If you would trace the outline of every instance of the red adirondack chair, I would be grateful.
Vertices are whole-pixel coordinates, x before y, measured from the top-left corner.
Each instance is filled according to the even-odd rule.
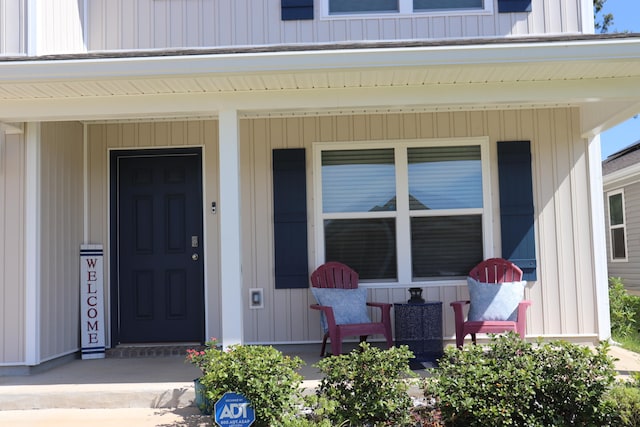
[[[320,310],[326,317],[327,329],[324,335],[321,350],[321,356],[324,356],[327,338],[331,340],[331,351],[333,355],[341,355],[343,338],[349,336],[360,336],[360,342],[365,341],[368,335],[382,334],[386,338],[387,346],[392,347],[392,339],[390,309],[392,304],[388,303],[366,302],[367,306],[378,307],[381,311],[381,322],[337,324],[332,306],[316,304],[309,305],[311,309]],[[358,289],[359,274],[349,267],[339,262],[327,262],[316,269],[311,275],[311,286],[317,288]]]
[[[465,320],[463,307],[468,304],[474,304],[469,301],[455,301],[450,304],[453,307],[455,319],[456,344],[459,349],[463,346],[465,336],[470,334],[473,343],[476,344],[476,333],[500,333],[508,331],[513,331],[519,334],[524,339],[526,327],[526,310],[531,305],[531,301],[527,300],[521,300],[517,307],[517,316],[516,320],[487,320],[473,321]],[[522,271],[518,266],[507,260],[499,258],[492,258],[481,262],[470,271],[469,276],[479,282],[491,284],[500,284],[512,282],[520,282],[522,279]]]

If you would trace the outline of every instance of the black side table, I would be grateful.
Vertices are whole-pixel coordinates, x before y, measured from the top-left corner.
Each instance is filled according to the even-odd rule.
[[[407,345],[414,354],[416,362],[435,362],[442,356],[443,352],[442,311],[442,301],[428,301],[421,303],[394,303],[395,327],[395,342],[396,346]]]

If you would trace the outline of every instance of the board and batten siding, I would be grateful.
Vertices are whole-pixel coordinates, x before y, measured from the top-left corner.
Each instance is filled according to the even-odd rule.
[[[318,312],[308,309],[315,300],[308,289],[276,290],[274,284],[274,267],[271,161],[272,149],[283,148],[306,148],[309,226],[308,231],[310,270],[315,268],[313,203],[312,148],[314,142],[342,142],[374,140],[449,138],[488,136],[490,141],[492,196],[494,221],[499,221],[499,208],[496,141],[531,140],[538,269],[538,280],[527,285],[526,296],[534,302],[528,314],[527,333],[533,336],[563,337],[588,342],[597,342],[597,310],[594,271],[582,267],[592,265],[594,259],[589,196],[588,142],[580,137],[578,110],[569,108],[529,110],[472,112],[358,115],[288,118],[261,118],[241,121],[242,202],[243,258],[243,292],[253,287],[264,288],[264,308],[251,310],[244,306],[245,341],[253,343],[309,342],[321,340]],[[465,282],[456,286],[425,287],[424,299],[443,301],[444,338],[454,337],[453,312],[449,306],[450,301],[468,298]],[[393,303],[407,301],[408,295],[406,287],[384,289],[370,289],[369,300]],[[494,253],[501,254],[498,223],[493,229]]]
[[[13,56],[36,55],[71,53],[81,53],[86,51],[85,44],[84,23],[85,13],[84,9],[85,1],[77,0],[33,1],[34,9],[30,10],[29,0],[0,0],[0,56]]]
[[[203,147],[203,158],[204,224],[205,286],[207,330],[211,335],[219,336],[221,328],[220,308],[218,218],[210,211],[211,202],[218,200],[218,188],[225,183],[218,183],[218,123],[214,120],[195,121],[127,123],[97,123],[87,124],[89,212],[89,242],[103,244],[104,249],[105,283],[105,300],[109,304],[110,287],[109,254],[110,256],[109,217],[110,196],[109,189],[109,150],[114,149],[124,150],[129,149],[194,147]],[[111,345],[110,340],[110,323],[107,319],[107,345]]]
[[[282,21],[280,0],[93,0],[87,3],[87,47],[88,51],[237,46],[248,46],[394,40],[521,36],[569,33],[584,33],[587,25],[581,21],[581,0],[532,0],[532,11],[528,13],[498,13],[496,4],[492,15],[448,15],[380,16],[353,15],[321,19],[320,0],[315,0],[313,20]]]
[[[25,304],[25,249],[24,245],[25,231],[25,200],[24,196],[25,184],[25,150],[24,135],[10,134],[6,135],[0,130],[0,296],[0,366],[20,364],[25,361],[25,319],[26,313]]]
[[[528,334],[532,336],[563,337],[588,342],[597,341],[597,311],[594,274],[591,268],[582,268],[593,263],[589,197],[588,142],[580,137],[578,109],[569,108],[507,111],[353,115],[279,118],[245,118],[240,120],[240,135],[243,291],[243,324],[245,342],[253,343],[315,342],[321,339],[318,314],[308,308],[315,301],[308,289],[274,289],[274,270],[272,176],[272,150],[278,148],[306,148],[309,223],[308,231],[310,270],[315,267],[313,203],[312,148],[314,142],[447,138],[488,136],[490,141],[492,196],[494,218],[497,222],[499,209],[496,141],[531,140],[538,268],[538,280],[529,284],[525,295],[534,302],[528,314]],[[205,207],[217,198],[217,188],[225,182],[217,183],[217,120],[181,122],[88,124],[88,130],[90,242],[103,243],[108,257],[108,148],[204,146]],[[217,218],[205,208],[207,297],[207,331],[214,336],[220,330],[219,243],[217,239]],[[448,302],[468,297],[464,281],[458,285],[426,287],[423,295],[426,299],[443,301],[444,334],[447,339],[454,336],[453,314]],[[406,301],[408,297],[406,287],[370,289],[369,299],[390,302]],[[264,308],[248,309],[248,293],[251,288],[264,288]],[[500,231],[497,223],[493,230],[494,252],[500,254]]]
[[[52,122],[41,124],[40,163],[40,216],[40,275],[40,360],[44,361],[77,351],[80,347],[79,336],[79,264],[79,251],[83,236],[83,125],[78,122]]]
[[[31,31],[29,35],[36,36],[35,52],[29,53],[38,55],[51,54],[76,53],[85,52],[84,29],[84,5],[92,3],[78,0],[57,0],[55,1],[38,1],[37,6],[36,31]]]
[[[633,293],[640,295],[640,215],[636,214],[640,211],[640,177],[631,177],[614,186],[604,186],[606,231],[607,237],[606,242],[607,246],[608,266],[608,273],[609,277],[621,277],[626,288]],[[608,208],[608,193],[620,189],[624,189],[624,203],[625,235],[627,247],[627,261],[612,261],[611,256],[611,246],[610,223]]]
[[[0,56],[4,56],[25,55],[27,51],[27,11],[26,6],[27,0],[0,0]]]

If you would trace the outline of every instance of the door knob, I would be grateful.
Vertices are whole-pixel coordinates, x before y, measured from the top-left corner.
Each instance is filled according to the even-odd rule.
[[[199,258],[199,257],[197,253],[193,253],[191,257],[193,261],[197,261]]]

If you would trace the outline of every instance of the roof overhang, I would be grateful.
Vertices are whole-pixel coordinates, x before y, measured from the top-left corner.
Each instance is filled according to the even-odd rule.
[[[619,187],[625,185],[629,185],[640,181],[640,163],[634,163],[623,168],[612,172],[603,176],[603,184],[605,191],[609,191],[613,188]]]
[[[583,135],[595,134],[640,112],[640,35],[521,40],[515,39],[445,43],[393,43],[234,49],[125,52],[26,58],[0,58],[0,121],[7,123],[28,121],[141,119],[216,116],[220,111],[234,109],[245,117],[332,114],[339,112],[457,111],[575,106],[581,109]]]

